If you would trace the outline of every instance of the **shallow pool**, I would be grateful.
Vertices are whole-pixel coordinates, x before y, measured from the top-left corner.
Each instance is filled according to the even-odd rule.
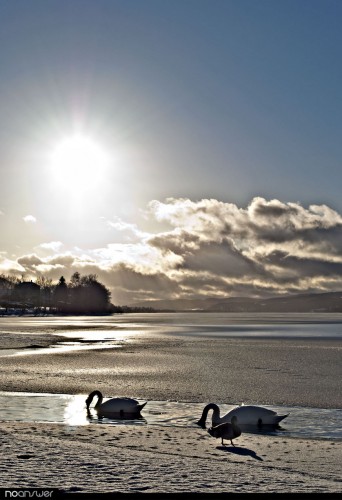
[[[87,414],[85,403],[86,394],[80,395],[50,394],[15,392],[0,392],[0,421],[25,422],[44,422],[57,423],[71,426],[86,425],[158,425],[176,427],[198,427],[196,423],[201,416],[205,403],[200,403],[168,401],[149,401],[143,410],[141,419],[123,420],[104,418],[99,418],[94,410]],[[315,438],[338,440],[342,439],[342,409],[322,409],[302,407],[282,407],[266,406],[280,414],[289,413],[288,417],[281,423],[281,428],[274,430],[255,430],[249,429],[243,432],[254,432],[279,436]],[[230,404],[220,405],[221,414],[225,414],[236,405]],[[207,426],[211,426],[208,418]]]

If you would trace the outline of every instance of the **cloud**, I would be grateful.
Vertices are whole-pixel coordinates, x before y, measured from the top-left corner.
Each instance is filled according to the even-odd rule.
[[[148,233],[146,233],[138,229],[137,225],[135,224],[124,222],[120,217],[115,217],[114,220],[105,221],[108,227],[114,229],[118,232],[122,233],[127,241],[138,241],[148,237]]]
[[[24,222],[27,223],[36,223],[37,221],[37,219],[32,215],[27,215],[23,217]]]
[[[118,264],[104,272],[100,271],[99,275],[110,287],[113,291],[112,293],[114,302],[124,305],[129,303],[156,299],[164,299],[177,298],[181,290],[177,282],[165,273],[152,271],[148,272],[141,272],[126,264]]]
[[[83,274],[97,274],[99,279],[111,289],[113,302],[119,304],[128,304],[147,299],[225,297],[233,295],[266,296],[287,292],[292,293],[342,290],[342,216],[326,205],[310,205],[307,209],[298,203],[254,197],[246,208],[213,199],[198,200],[168,198],[163,202],[154,200],[149,203],[147,213],[151,223],[160,223],[169,230],[150,233],[144,232],[135,225],[116,219],[108,223],[110,228],[127,236],[122,243],[115,242],[115,234],[105,247],[89,250],[76,248],[62,254],[58,253],[62,247],[62,242],[44,243],[39,247],[50,254],[43,257],[33,254],[22,256],[15,264],[33,277],[42,274],[57,280],[62,274],[68,279],[76,270]],[[5,257],[0,257],[0,272],[4,267]]]
[[[63,243],[59,241],[52,241],[48,243],[44,243],[40,244],[38,248],[49,251],[57,252],[60,251],[63,246]]]
[[[17,276],[20,277],[25,271],[25,267],[21,266],[18,262],[19,261],[12,260],[5,257],[4,254],[0,254],[0,274],[11,275]]]

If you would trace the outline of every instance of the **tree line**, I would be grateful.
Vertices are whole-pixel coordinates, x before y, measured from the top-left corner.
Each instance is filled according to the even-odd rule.
[[[131,313],[172,312],[168,310],[156,310],[151,307],[137,307],[124,305],[120,306],[111,304],[111,293],[103,284],[99,282],[95,274],[82,275],[78,272],[74,272],[68,283],[64,276],[60,277],[57,283],[53,283],[52,279],[41,276],[34,281],[26,281],[15,276],[0,274],[0,315],[13,314],[25,314],[29,312],[36,314],[98,314]]]
[[[26,281],[10,275],[0,275],[0,307],[3,313],[10,313],[14,311],[19,311],[22,313],[29,311],[36,313],[42,313],[85,314],[110,314],[116,312],[122,312],[120,306],[119,308],[110,303],[111,293],[103,284],[99,282],[95,274],[82,275],[78,272],[74,272],[68,283],[62,275],[58,282],[54,284],[51,279],[46,278],[42,276],[37,278],[36,282],[30,281]]]

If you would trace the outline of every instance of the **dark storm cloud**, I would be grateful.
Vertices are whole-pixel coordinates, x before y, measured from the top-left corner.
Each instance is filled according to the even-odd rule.
[[[206,243],[200,246],[196,252],[189,253],[185,256],[182,268],[185,270],[198,271],[203,271],[220,276],[234,277],[255,274],[256,270],[256,266],[254,262],[244,256],[239,252],[227,241],[222,241],[222,243]]]

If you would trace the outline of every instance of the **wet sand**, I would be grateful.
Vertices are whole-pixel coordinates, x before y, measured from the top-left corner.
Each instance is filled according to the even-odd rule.
[[[341,473],[341,441],[285,438],[244,433],[235,442],[235,448],[229,444],[225,447],[203,429],[167,428],[157,425],[135,426],[93,426],[73,427],[54,424],[33,424],[0,422],[1,449],[0,470],[3,488],[30,487],[58,488],[66,492],[205,492],[209,493],[238,492],[299,492],[342,492]],[[341,342],[337,340],[217,338],[185,338],[150,334],[133,336],[131,341],[113,349],[81,351],[67,353],[0,357],[0,390],[81,394],[100,389],[106,397],[127,396],[149,400],[168,400],[194,402],[239,403],[265,405],[307,406],[325,408],[341,408]],[[13,332],[4,334],[0,349],[19,348],[25,350],[25,345],[47,345],[52,340],[32,332],[20,336]]]

